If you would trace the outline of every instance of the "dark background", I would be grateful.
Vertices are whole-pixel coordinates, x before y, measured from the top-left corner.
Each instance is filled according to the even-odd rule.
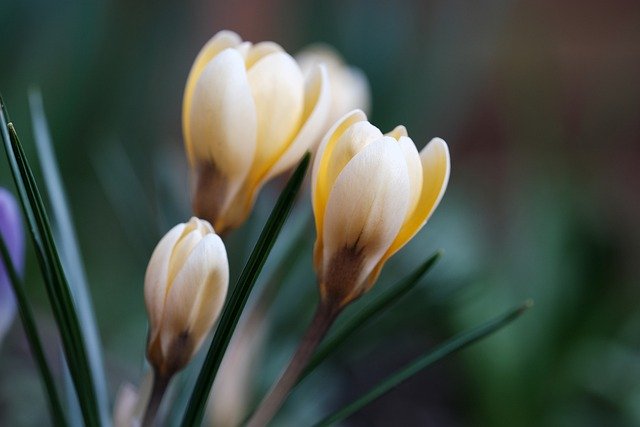
[[[82,249],[103,341],[112,396],[122,381],[139,382],[147,327],[142,294],[143,273],[155,241],[174,224],[189,219],[188,180],[180,126],[182,92],[191,63],[206,40],[221,29],[232,29],[249,41],[275,40],[291,53],[319,40],[334,45],[350,63],[366,72],[372,87],[372,122],[385,131],[404,123],[419,148],[435,135],[447,140],[452,156],[451,182],[442,204],[423,232],[389,263],[378,286],[385,286],[440,247],[447,253],[422,287],[352,339],[309,386],[296,393],[281,420],[305,413],[311,420],[353,398],[387,374],[444,339],[532,297],[537,305],[514,326],[417,376],[349,420],[345,425],[478,426],[631,426],[640,424],[640,226],[640,3],[634,0],[390,1],[301,1],[283,0],[223,2],[1,0],[0,5],[0,89],[34,166],[36,160],[26,91],[35,84],[41,91]],[[40,425],[47,407],[18,321],[0,348],[0,425]],[[311,239],[299,268],[276,301],[274,323],[257,389],[262,391],[281,368],[295,340],[293,324],[304,324],[311,314],[315,290],[309,274]],[[34,255],[29,252],[27,281],[51,355],[56,358],[57,340]],[[274,201],[276,184],[262,194],[253,222],[230,237],[231,268],[237,276],[246,250],[241,243],[255,234]],[[0,161],[0,185],[13,189],[6,162]]]

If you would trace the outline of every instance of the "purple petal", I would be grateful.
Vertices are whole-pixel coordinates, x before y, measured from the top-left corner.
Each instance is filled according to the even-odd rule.
[[[5,189],[0,187],[0,233],[7,247],[14,266],[20,275],[24,268],[24,238],[22,225],[19,208],[12,194]],[[10,285],[8,276],[3,262],[0,259],[0,339],[1,341],[12,320],[16,310],[13,292]]]

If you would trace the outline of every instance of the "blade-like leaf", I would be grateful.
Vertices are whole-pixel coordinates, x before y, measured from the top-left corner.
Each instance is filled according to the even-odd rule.
[[[379,295],[362,308],[342,325],[337,331],[326,339],[326,340],[316,352],[298,380],[298,384],[320,364],[353,333],[366,323],[381,313],[391,305],[411,290],[419,283],[422,276],[429,271],[442,255],[442,251],[437,251],[410,274]]]
[[[506,326],[523,314],[529,308],[534,304],[531,300],[527,300],[524,304],[469,331],[459,334],[425,355],[416,359],[405,367],[385,379],[361,397],[325,418],[314,426],[319,427],[328,426],[340,422],[393,389],[403,382],[429,366],[453,353],[471,345]]]
[[[309,162],[310,156],[308,152],[301,161],[278,199],[248,260],[223,311],[203,366],[199,375],[181,424],[183,427],[200,425],[211,388],[222,359],[250,293],[273,245],[288,215],[295,200],[296,195],[304,178]]]
[[[29,302],[24,291],[24,287],[14,266],[3,238],[0,233],[0,251],[1,259],[9,276],[9,281],[13,289],[19,313],[34,359],[39,370],[48,399],[48,403],[52,421],[55,426],[65,426],[67,425],[52,373],[49,367],[37,329],[32,310]]]
[[[101,425],[95,393],[94,383],[88,362],[85,343],[81,333],[77,314],[71,293],[53,238],[50,224],[32,172],[12,123],[10,123],[4,104],[0,96],[0,130],[11,171],[29,227],[28,226],[44,279],[49,299],[62,341],[64,351],[74,382],[86,426],[97,426]]]
[[[30,90],[29,99],[34,137],[43,174],[46,192],[52,211],[52,225],[56,235],[63,266],[69,277],[69,284],[75,301],[77,305],[81,331],[86,342],[90,365],[95,383],[100,413],[103,424],[109,424],[108,397],[102,357],[102,348],[91,299],[89,294],[86,276],[72,220],[54,152],[43,106],[41,93],[37,90]]]
[[[155,217],[152,203],[149,199],[148,194],[133,164],[132,160],[125,150],[122,144],[116,140],[112,140],[91,157],[91,163],[101,186],[125,232],[125,236],[140,257],[146,261],[149,252],[162,235],[151,219]]]

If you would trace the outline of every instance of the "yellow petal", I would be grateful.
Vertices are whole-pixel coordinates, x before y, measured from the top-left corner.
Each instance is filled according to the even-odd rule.
[[[353,67],[344,67],[333,84],[336,89],[331,91],[335,98],[332,103],[332,109],[335,109],[337,116],[332,117],[333,120],[337,119],[345,112],[357,108],[361,109],[369,114],[371,110],[370,87],[367,77],[361,70]]]
[[[307,79],[305,87],[305,107],[302,120],[303,125],[293,141],[276,163],[268,172],[263,181],[263,182],[285,171],[293,166],[307,150],[312,150],[316,142],[320,139],[329,110],[330,104],[330,96],[326,72],[324,66],[319,66],[315,70]]]
[[[352,159],[356,155],[371,143],[382,138],[383,136],[380,130],[365,120],[353,124],[345,130],[338,140],[331,154],[326,172],[323,180],[328,188],[332,188],[338,176],[344,168]]]
[[[331,93],[331,107],[327,126],[331,126],[346,113],[355,109],[361,109],[368,112],[370,104],[370,93],[368,80],[362,71],[356,68],[347,66],[337,51],[329,45],[321,44],[316,44],[307,47],[296,56],[304,75],[308,75],[315,66],[322,64],[326,65]]]
[[[188,76],[183,99],[183,110],[182,114],[184,139],[188,150],[191,145],[190,136],[191,132],[190,129],[189,120],[192,98],[196,82],[199,78],[202,71],[209,61],[224,49],[238,45],[242,42],[241,38],[235,33],[230,31],[220,31],[206,43],[199,53],[192,67]]]
[[[228,280],[228,264],[224,246],[219,236],[207,233],[195,247],[178,273],[171,289],[167,296],[162,324],[160,329],[162,350],[166,358],[169,354],[175,338],[187,335],[192,339],[193,351],[195,352],[219,314],[226,295]]]
[[[384,135],[392,137],[397,140],[400,140],[401,137],[408,137],[408,134],[406,129],[404,125],[399,125],[391,131]]]
[[[146,271],[145,278],[144,291],[145,303],[149,318],[150,330],[149,336],[154,338],[160,325],[163,313],[165,297],[168,284],[167,280],[170,260],[173,250],[175,244],[181,236],[186,224],[178,224],[169,231],[160,241],[154,250],[151,257]]]
[[[248,78],[257,112],[257,146],[249,182],[258,183],[267,171],[283,153],[297,132],[304,109],[304,81],[299,67],[289,55],[283,52],[276,52],[263,57],[248,70]]]
[[[177,273],[183,266],[195,246],[200,242],[204,235],[209,233],[213,233],[213,229],[206,221],[193,217],[185,225],[185,227],[180,237],[174,245],[169,263],[169,269],[167,279],[168,284],[166,293],[170,292],[171,287]]]
[[[312,202],[315,220],[316,220],[317,241],[321,246],[323,231],[323,221],[325,209],[331,188],[326,179],[327,172],[332,154],[336,144],[342,135],[352,124],[367,120],[366,115],[360,110],[354,110],[335,123],[322,140],[315,157],[312,172]]]
[[[225,197],[226,205],[236,193],[250,172],[256,150],[257,132],[257,115],[242,56],[235,49],[225,49],[207,64],[197,82],[189,118],[191,133],[191,153],[196,162],[201,159],[215,164],[216,172],[226,178]]]
[[[278,52],[283,52],[282,47],[276,43],[268,41],[264,41],[252,46],[248,51],[246,56],[245,63],[246,68],[249,69],[258,61],[264,57],[270,54]]]
[[[419,200],[414,210],[407,219],[403,225],[397,237],[383,258],[380,262],[380,269],[384,262],[406,244],[425,224],[437,207],[447,187],[450,171],[450,159],[448,147],[444,140],[437,138],[433,138],[423,149],[420,153],[420,160],[422,164],[422,171],[423,175],[422,184],[422,188]]]
[[[408,136],[399,136],[398,143],[403,153],[408,169],[410,184],[410,199],[406,220],[412,214],[418,203],[421,195],[423,178],[423,170],[420,156],[414,143]]]
[[[383,137],[368,145],[354,157],[341,172],[331,190],[324,218],[323,252],[324,272],[328,271],[334,255],[340,253],[345,249],[351,249],[362,256],[362,266],[355,284],[359,287],[392,243],[402,225],[409,202],[409,180],[407,168],[403,153],[394,139],[387,137]]]

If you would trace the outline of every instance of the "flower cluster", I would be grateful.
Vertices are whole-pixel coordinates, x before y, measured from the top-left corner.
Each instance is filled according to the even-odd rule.
[[[316,150],[311,179],[312,208],[315,217],[316,239],[313,258],[320,290],[319,309],[311,329],[286,372],[249,421],[250,426],[263,426],[273,415],[297,379],[311,353],[340,311],[372,287],[386,261],[409,241],[421,229],[439,204],[448,183],[450,164],[448,147],[442,139],[434,138],[419,152],[403,125],[385,134],[369,122],[363,110],[369,107],[369,85],[361,72],[344,64],[336,53],[325,47],[314,47],[300,53],[296,60],[273,42],[250,44],[231,31],[221,31],[204,46],[192,66],[184,91],[183,112],[184,142],[193,177],[193,210],[196,217],[171,229],[158,244],[151,257],[145,279],[145,299],[150,325],[146,354],[156,376],[144,422],[150,423],[159,404],[157,387],[165,387],[172,376],[189,362],[204,340],[221,312],[228,287],[229,269],[224,243],[214,230],[220,234],[240,226],[249,216],[260,188],[272,178],[292,168],[306,151]],[[118,414],[140,413],[136,393],[126,388]]]

